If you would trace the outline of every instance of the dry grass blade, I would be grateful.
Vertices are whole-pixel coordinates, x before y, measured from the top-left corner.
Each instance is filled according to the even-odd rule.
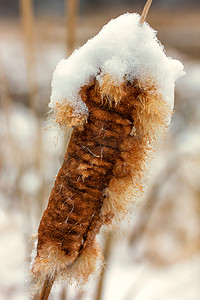
[[[147,0],[147,1],[142,12],[140,22],[142,24],[145,22],[146,18],[152,2],[152,0]]]

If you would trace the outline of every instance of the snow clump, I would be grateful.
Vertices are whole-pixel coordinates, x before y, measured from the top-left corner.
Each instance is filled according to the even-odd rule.
[[[164,48],[158,40],[156,36],[156,31],[150,27],[147,23],[140,24],[140,15],[133,13],[127,13],[112,20],[106,25],[102,29],[95,37],[89,40],[80,48],[74,51],[72,55],[67,59],[62,59],[58,64],[53,74],[51,99],[49,104],[50,108],[55,108],[57,104],[68,104],[73,107],[76,113],[81,114],[87,113],[87,108],[79,94],[81,87],[89,83],[91,79],[96,78],[100,81],[106,73],[112,76],[115,81],[119,85],[126,79],[132,81],[136,78],[143,84],[144,89],[150,77],[156,86],[157,90],[162,96],[164,101],[169,104],[170,108],[173,109],[174,103],[174,95],[175,81],[180,77],[184,75],[183,66],[181,62],[166,56]]]

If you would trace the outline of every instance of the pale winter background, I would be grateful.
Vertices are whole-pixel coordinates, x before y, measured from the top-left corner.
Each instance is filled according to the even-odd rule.
[[[46,206],[53,182],[61,164],[67,141],[67,136],[61,136],[53,126],[47,122],[47,115],[52,73],[58,61],[71,53],[74,48],[80,46],[99,31],[110,19],[128,11],[141,13],[145,1],[141,0],[73,0],[46,0],[40,1],[20,0],[0,0],[0,145],[0,300],[25,300],[30,299],[26,291],[26,281],[28,274],[32,242],[29,237],[36,231],[43,210]],[[75,293],[73,287],[55,286],[49,299],[62,300],[112,300],[199,300],[200,288],[200,123],[200,2],[196,0],[157,0],[153,2],[147,21],[158,31],[158,37],[165,46],[168,55],[181,60],[188,75],[177,81],[175,111],[168,137],[160,150],[154,166],[154,183],[131,222],[122,226],[122,234],[109,235],[104,246],[104,254],[107,261],[100,282],[92,282],[85,293]],[[78,15],[74,18],[73,9]]]

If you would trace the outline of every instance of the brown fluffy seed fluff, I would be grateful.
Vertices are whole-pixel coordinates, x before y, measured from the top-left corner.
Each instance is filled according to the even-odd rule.
[[[70,106],[58,105],[56,113],[56,121],[62,126],[73,126],[74,128],[63,164],[58,174],[52,190],[47,208],[44,213],[38,231],[37,255],[32,268],[33,280],[38,283],[39,289],[47,278],[64,278],[70,282],[74,280],[79,283],[86,283],[89,277],[97,268],[97,262],[101,261],[102,257],[96,238],[102,225],[115,225],[123,218],[136,200],[142,195],[145,184],[144,180],[150,155],[156,144],[156,140],[166,132],[168,121],[171,115],[170,109],[157,92],[153,83],[149,81],[145,90],[136,79],[133,83],[126,81],[118,87],[108,74],[101,83],[96,80],[81,89],[80,94],[88,109],[88,116],[78,117]]]

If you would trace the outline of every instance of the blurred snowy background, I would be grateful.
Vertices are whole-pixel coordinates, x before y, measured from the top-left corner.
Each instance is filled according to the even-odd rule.
[[[145,0],[47,0],[0,0],[0,167],[0,300],[25,300],[30,299],[25,291],[25,281],[28,275],[31,246],[30,236],[36,231],[43,210],[46,206],[51,188],[62,161],[66,143],[66,137],[58,137],[58,133],[54,127],[46,122],[52,72],[60,59],[68,56],[74,48],[80,46],[99,31],[110,19],[128,11],[141,13]],[[72,287],[55,287],[49,299],[62,300],[177,300],[199,300],[200,294],[200,102],[200,0],[154,0],[147,21],[157,30],[159,39],[165,46],[168,55],[181,60],[188,74],[177,82],[175,111],[168,137],[155,162],[154,183],[130,224],[124,226],[122,235],[109,235],[104,246],[104,252],[107,262],[100,280],[91,284],[87,292],[76,294]]]

